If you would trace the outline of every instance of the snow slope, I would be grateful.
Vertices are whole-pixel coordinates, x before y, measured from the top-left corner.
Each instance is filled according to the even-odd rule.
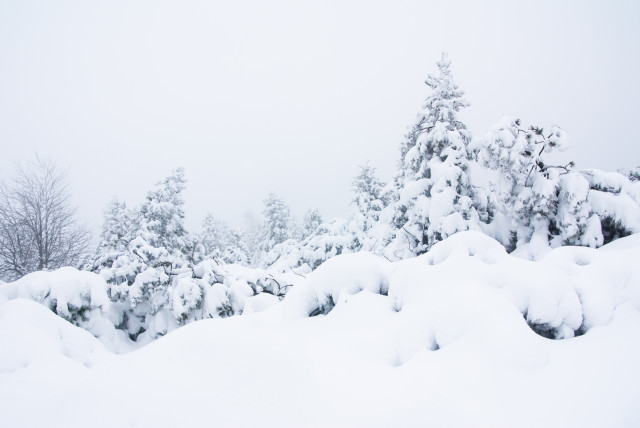
[[[640,235],[633,235],[598,249],[559,247],[537,262],[510,257],[496,241],[476,232],[455,234],[419,258],[393,263],[364,252],[331,258],[290,291],[282,303],[255,304],[251,315],[198,321],[174,331],[138,350],[121,355],[112,354],[97,338],[57,316],[46,307],[25,298],[0,292],[0,329],[0,425],[4,427],[225,426],[234,427],[279,426],[352,426],[613,427],[640,426],[640,333]],[[540,334],[566,339],[553,341],[533,332],[531,324]]]

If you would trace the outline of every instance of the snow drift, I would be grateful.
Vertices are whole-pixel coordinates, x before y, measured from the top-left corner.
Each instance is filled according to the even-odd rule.
[[[16,283],[0,285],[0,423],[4,426],[159,426],[205,424],[220,426],[552,426],[638,426],[640,418],[636,403],[640,397],[640,336],[640,235],[629,236],[599,249],[568,247],[554,249],[538,262],[510,256],[499,243],[479,232],[453,234],[421,257],[393,263],[372,254],[358,253],[334,257],[294,285],[281,303],[253,296],[246,315],[197,321],[172,332],[141,349],[121,355],[112,354],[97,338],[55,315],[48,307],[64,314],[63,296],[69,309],[77,306],[70,290],[82,290],[89,302],[102,296],[98,275],[80,272],[51,273],[42,273],[26,287]],[[45,299],[40,289],[50,290]]]

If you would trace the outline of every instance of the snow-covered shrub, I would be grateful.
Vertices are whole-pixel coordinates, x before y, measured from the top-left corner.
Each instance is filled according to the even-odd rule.
[[[319,225],[313,233],[301,242],[291,240],[276,246],[265,260],[264,267],[275,272],[292,272],[302,275],[306,274],[315,269],[328,259],[337,255],[353,251],[354,235],[349,231],[349,220],[337,218]]]
[[[112,201],[105,213],[103,237],[94,261],[86,268],[98,274],[106,281],[106,293],[111,302],[114,325],[138,342],[146,342],[189,322],[205,318],[242,314],[245,297],[266,293],[281,299],[290,286],[282,279],[278,280],[263,271],[247,276],[246,270],[240,275],[227,273],[226,267],[235,262],[247,263],[247,253],[241,233],[232,230],[209,215],[205,220],[202,234],[189,236],[184,228],[183,202],[181,194],[185,187],[184,173],[180,168],[158,185],[158,189],[148,194],[147,200],[140,210],[127,210],[123,203]]]
[[[607,243],[630,234],[640,232],[640,181],[632,180],[624,174],[593,169],[581,172],[589,183],[588,198],[591,212],[597,216],[600,221],[603,243]]]
[[[264,293],[268,293],[280,298],[286,294],[289,286],[284,279],[278,279],[264,271],[222,264],[213,259],[204,260],[195,265],[167,252],[164,248],[156,248],[150,245],[139,236],[131,242],[126,251],[105,254],[93,265],[93,271],[100,274],[107,284],[106,293],[119,313],[116,326],[127,333],[133,340],[146,341],[151,340],[189,322],[205,318],[230,316],[242,313],[246,297]]]
[[[626,176],[630,181],[635,182],[640,181],[640,166],[636,167],[628,170],[622,169],[618,171],[620,173]]]
[[[121,311],[120,321],[117,326],[124,331],[134,340],[139,334],[149,329],[151,318],[168,307],[169,303],[168,289],[171,282],[174,268],[179,262],[175,255],[171,255],[165,248],[156,248],[149,244],[141,237],[137,237],[132,240],[124,251],[114,251],[100,254],[91,269],[94,273],[98,273],[108,284],[107,293],[110,299],[117,304]]]
[[[602,240],[593,216],[589,199],[589,184],[582,174],[571,171],[573,163],[565,165],[550,165],[543,156],[555,150],[565,150],[568,146],[567,134],[558,127],[552,127],[549,132],[534,126],[524,129],[518,121],[505,116],[481,138],[474,141],[471,146],[474,155],[478,162],[479,170],[472,178],[480,178],[475,185],[488,191],[486,204],[491,222],[496,221],[496,225],[484,226],[483,230],[498,239],[510,250],[521,247],[521,252],[531,252],[530,258],[548,251],[549,246],[554,247],[565,245],[602,245]]]

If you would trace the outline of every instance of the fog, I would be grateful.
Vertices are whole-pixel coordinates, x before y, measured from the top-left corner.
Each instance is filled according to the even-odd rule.
[[[299,219],[308,207],[318,207],[326,219],[347,214],[351,180],[359,164],[366,160],[378,168],[382,178],[389,181],[396,165],[400,140],[429,92],[424,80],[444,51],[449,52],[454,76],[472,105],[460,115],[476,137],[506,114],[543,127],[556,124],[567,130],[573,146],[562,158],[575,160],[578,168],[625,169],[640,165],[635,121],[640,115],[637,69],[640,63],[640,32],[637,25],[640,8],[637,2],[537,2],[411,1],[302,1],[177,2],[149,0],[97,2],[73,1],[0,1],[0,179],[10,176],[12,163],[32,159],[34,154],[55,160],[67,173],[80,216],[98,229],[106,202],[115,195],[134,205],[143,201],[146,191],[176,167],[184,167],[189,181],[186,196],[187,225],[195,231],[207,212],[238,227],[249,213],[259,218],[262,201],[270,190],[284,197]]]

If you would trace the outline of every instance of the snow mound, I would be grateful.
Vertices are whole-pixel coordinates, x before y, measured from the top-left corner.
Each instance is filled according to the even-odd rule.
[[[27,299],[17,298],[0,305],[0,350],[0,373],[9,373],[34,365],[55,363],[69,367],[76,365],[83,367],[91,367],[108,353],[102,344],[88,332],[73,325],[59,317],[41,305]]]
[[[306,281],[302,281],[290,290],[284,301],[284,311],[292,318],[303,316],[312,316],[329,313],[337,303],[344,300],[348,296],[366,290],[381,294],[388,294],[388,281],[386,271],[387,261],[381,257],[365,252],[337,256],[328,260],[308,276]]]
[[[119,317],[107,293],[108,286],[102,278],[95,274],[70,267],[64,267],[52,272],[34,272],[12,283],[0,284],[0,299],[14,299],[18,298],[31,300],[40,303],[64,319],[87,330],[92,334],[100,339],[107,348],[114,352],[126,352],[134,348],[124,333],[114,327],[120,323]]]
[[[508,255],[496,241],[477,232],[464,232],[448,238],[420,257],[394,263],[366,252],[333,257],[293,287],[282,301],[269,292],[246,296],[243,316],[199,320],[169,333],[146,346],[124,355],[111,355],[94,337],[35,302],[15,297],[31,291],[2,288],[6,301],[0,303],[0,419],[4,427],[44,426],[63,419],[65,426],[186,426],[212,423],[218,426],[364,426],[619,427],[640,425],[639,399],[640,319],[640,239],[635,234],[598,249],[571,247],[554,249],[537,262]]]
[[[620,239],[597,250],[585,248],[565,247],[554,249],[540,262],[545,265],[554,266],[570,278],[570,284],[581,302],[583,322],[579,334],[597,326],[605,325],[613,319],[615,309],[624,304],[629,304],[640,311],[640,267],[637,262],[640,258],[640,233]]]
[[[505,256],[506,252],[503,246],[495,240],[482,233],[473,231],[470,231],[456,234],[438,243],[427,253],[423,256],[430,265],[437,264],[451,257],[470,256],[472,257],[477,256],[485,263],[491,264],[496,263],[498,259]]]
[[[34,272],[12,283],[2,285],[1,291],[8,299],[19,298],[24,298],[40,302],[65,319],[70,320],[78,315],[78,311],[85,307],[96,308],[108,304],[109,300],[106,291],[106,284],[101,278],[94,274],[69,267],[65,267],[51,272]]]
[[[347,297],[363,290],[390,296],[394,310],[403,312],[413,325],[422,325],[426,335],[433,338],[432,348],[439,348],[443,342],[447,343],[490,314],[495,317],[500,305],[518,312],[535,332],[547,338],[570,338],[584,333],[594,326],[604,325],[612,319],[614,308],[623,303],[629,303],[640,310],[640,269],[632,262],[640,256],[640,246],[636,245],[637,237],[633,236],[617,241],[619,250],[609,247],[599,250],[580,247],[563,247],[552,250],[538,262],[523,259],[507,254],[502,245],[482,233],[470,231],[457,234],[435,245],[428,253],[413,259],[392,263],[367,252],[334,257],[308,276],[307,281],[293,289],[284,300],[285,312],[294,316],[326,314]],[[457,325],[458,333],[442,333],[442,341],[436,340],[437,330],[442,324],[450,329]]]

